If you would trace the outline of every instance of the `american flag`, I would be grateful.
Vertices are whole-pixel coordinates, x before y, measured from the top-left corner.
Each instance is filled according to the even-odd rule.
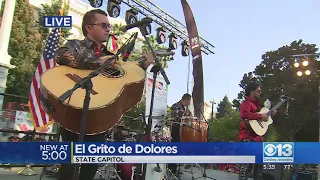
[[[40,59],[40,62],[37,67],[30,87],[29,102],[29,106],[32,117],[35,127],[36,131],[47,125],[52,124],[52,119],[46,114],[41,105],[40,100],[40,79],[41,75],[49,69],[53,68],[53,67],[57,66],[56,60],[54,59],[56,51],[57,51],[59,42],[60,34],[60,30],[61,29],[57,28],[51,31],[48,38],[45,48]]]

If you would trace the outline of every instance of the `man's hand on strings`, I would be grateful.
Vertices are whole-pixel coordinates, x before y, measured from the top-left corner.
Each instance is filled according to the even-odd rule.
[[[119,61],[115,60],[113,60],[109,63],[108,67],[111,68],[116,68],[116,69],[120,67],[120,65]],[[104,56],[100,58],[101,60],[101,62],[102,64],[109,59],[110,59],[110,56]]]

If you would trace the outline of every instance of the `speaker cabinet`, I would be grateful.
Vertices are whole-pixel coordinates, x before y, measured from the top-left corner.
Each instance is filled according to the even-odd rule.
[[[317,173],[309,171],[298,171],[297,178],[297,180],[316,180],[317,176]]]

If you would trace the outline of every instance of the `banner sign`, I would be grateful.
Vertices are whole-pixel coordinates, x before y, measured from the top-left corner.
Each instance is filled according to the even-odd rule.
[[[167,106],[168,90],[168,86],[165,81],[161,74],[160,73],[157,77],[155,91],[154,97],[154,101],[152,115],[153,116],[152,129],[155,125],[159,125],[162,127],[161,122],[160,124],[158,123],[163,121],[167,114]],[[145,84],[145,91],[146,103],[145,107],[146,123],[148,123],[148,118],[150,111],[151,98],[153,81],[153,73],[150,72],[152,65],[148,67],[147,72]]]
[[[197,28],[195,20],[191,9],[187,1],[188,0],[181,0],[181,2],[185,18],[188,34],[191,50],[193,61],[193,72],[194,82],[192,95],[193,99],[194,113],[196,117],[201,120],[203,119],[203,115],[202,114],[204,111],[204,94],[203,73],[203,68],[201,50],[200,37],[199,37]]]
[[[320,164],[320,143],[299,142],[299,143],[286,142],[268,143],[201,143],[68,143],[64,142],[60,143],[56,142],[2,142],[0,146],[1,151],[0,156],[0,163],[23,164],[29,163],[36,164],[59,164],[82,163],[231,163],[247,163],[274,164],[278,163],[285,164]]]
[[[15,130],[22,131],[30,131],[34,130],[34,126],[32,120],[31,114],[30,112],[22,111],[16,111],[14,127]],[[36,131],[38,132],[45,133],[52,133],[53,127],[53,125],[48,125],[48,126],[40,131]],[[21,138],[25,136],[25,134],[21,133],[19,135],[20,139]]]

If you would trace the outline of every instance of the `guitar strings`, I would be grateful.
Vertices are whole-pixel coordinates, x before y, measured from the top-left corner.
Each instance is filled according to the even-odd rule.
[[[120,70],[115,69],[117,68],[112,69],[110,67],[104,69],[109,70],[107,69],[115,70],[115,71],[110,73],[108,72],[104,73],[105,75],[110,76],[115,74],[119,72]],[[134,62],[138,62],[138,63],[144,60],[145,62],[146,58],[144,57],[139,57],[141,58],[136,58],[138,59]]]

